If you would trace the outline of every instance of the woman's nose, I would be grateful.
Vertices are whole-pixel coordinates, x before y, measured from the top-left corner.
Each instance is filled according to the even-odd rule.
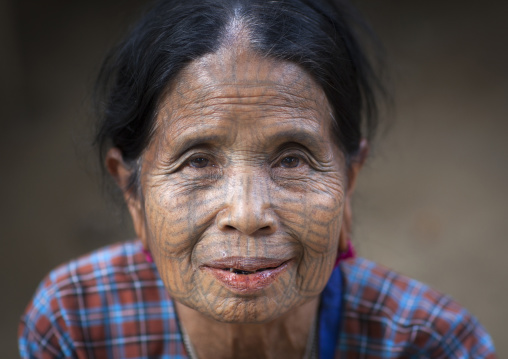
[[[217,216],[217,224],[220,230],[225,231],[232,230],[236,230],[246,235],[266,235],[276,232],[278,224],[276,216],[271,205],[271,197],[269,191],[269,185],[264,178],[256,176],[252,174],[244,174],[231,180],[227,188],[228,194],[226,202],[226,207],[219,212]]]

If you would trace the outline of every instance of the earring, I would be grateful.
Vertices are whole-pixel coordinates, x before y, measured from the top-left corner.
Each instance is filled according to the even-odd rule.
[[[342,261],[350,258],[354,258],[356,256],[356,252],[350,238],[348,238],[347,241],[347,247],[346,251],[340,252],[342,251],[338,251],[338,253],[335,264],[334,268],[336,268],[339,264]]]
[[[145,256],[146,261],[149,263],[153,263],[153,259],[149,250],[145,248],[143,248],[142,251]]]

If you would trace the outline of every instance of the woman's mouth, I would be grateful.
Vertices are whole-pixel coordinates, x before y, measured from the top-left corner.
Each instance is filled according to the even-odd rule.
[[[233,273],[238,274],[247,275],[271,269],[275,269],[277,267],[273,267],[269,268],[264,268],[257,270],[249,271],[233,268],[224,268],[223,270],[232,272]]]
[[[233,257],[222,259],[208,263],[201,268],[210,273],[226,287],[235,292],[243,294],[252,294],[265,288],[272,284],[278,276],[286,270],[290,261],[286,259],[256,258],[248,258]]]

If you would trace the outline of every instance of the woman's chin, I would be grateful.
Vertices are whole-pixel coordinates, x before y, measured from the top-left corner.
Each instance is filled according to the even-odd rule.
[[[260,324],[272,321],[290,311],[294,307],[281,307],[275,300],[264,297],[252,298],[232,298],[224,300],[221,306],[214,308],[209,308],[210,310],[201,313],[212,319],[223,323],[238,324]],[[293,304],[297,306],[298,302]]]
[[[203,297],[198,301],[188,300],[194,297],[180,298],[174,298],[180,303],[204,316],[219,322],[235,324],[260,324],[272,321],[284,315],[294,309],[305,303],[309,299],[299,295],[295,290],[288,289],[283,293],[275,288],[271,288],[272,290],[248,296],[244,295],[239,295],[224,289],[218,292],[214,291]]]

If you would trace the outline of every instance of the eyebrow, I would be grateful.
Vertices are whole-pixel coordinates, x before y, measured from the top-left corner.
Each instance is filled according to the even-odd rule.
[[[287,130],[271,135],[267,136],[266,141],[276,146],[284,143],[293,142],[302,144],[310,150],[316,151],[321,148],[320,144],[322,143],[324,139],[316,134],[304,129],[300,128],[295,128]]]
[[[187,151],[197,146],[202,145],[217,143],[225,143],[225,135],[213,135],[207,134],[209,135],[199,135],[193,136],[184,140],[180,141],[177,140],[173,141],[174,152],[178,157]]]

